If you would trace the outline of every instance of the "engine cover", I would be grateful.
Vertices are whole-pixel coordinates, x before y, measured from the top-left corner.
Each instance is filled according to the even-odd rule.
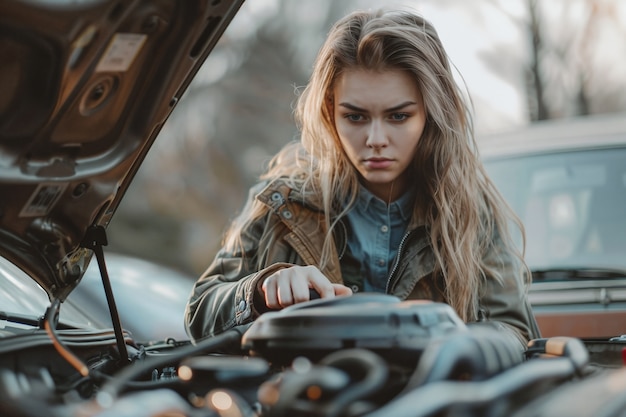
[[[265,313],[256,320],[243,336],[242,347],[252,355],[261,356],[275,364],[287,364],[297,357],[303,356],[314,362],[334,351],[349,348],[361,348],[374,351],[390,362],[413,367],[430,340],[453,332],[466,331],[467,327],[448,304],[425,301],[401,301],[397,297],[384,294],[360,293],[349,297],[315,300],[291,306],[280,311]]]

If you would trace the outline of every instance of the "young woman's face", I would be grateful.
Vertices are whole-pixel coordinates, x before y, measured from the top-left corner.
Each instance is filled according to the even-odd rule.
[[[425,125],[426,117],[421,94],[414,79],[406,72],[399,70],[389,70],[382,72],[363,70],[352,70],[343,73],[336,81],[334,88],[334,115],[336,128],[342,145],[348,157],[361,176],[364,186],[376,196],[386,201],[393,201],[405,191],[409,183],[409,179],[405,174],[412,161]]]

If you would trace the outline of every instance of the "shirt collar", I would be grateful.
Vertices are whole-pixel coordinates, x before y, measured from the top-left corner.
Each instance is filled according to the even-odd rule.
[[[403,220],[407,221],[412,217],[413,213],[415,191],[411,188],[399,198],[391,203],[389,207],[389,212],[394,213],[399,212]],[[359,191],[357,199],[357,204],[361,206],[365,212],[369,210],[371,205],[373,209],[387,210],[387,203],[370,192],[361,184],[359,186]]]

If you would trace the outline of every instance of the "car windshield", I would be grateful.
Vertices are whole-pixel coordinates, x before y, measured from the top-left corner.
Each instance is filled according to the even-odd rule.
[[[626,148],[586,150],[498,159],[485,161],[488,172],[506,199],[523,221],[527,233],[526,258],[531,270],[572,269],[609,269],[626,270]]]
[[[47,308],[51,304],[45,291],[30,277],[23,271],[0,255],[0,337],[15,334],[17,329],[31,329],[35,321],[42,317]],[[64,302],[60,312],[60,322],[68,326],[87,329],[104,328],[103,324],[74,304],[70,298]]]

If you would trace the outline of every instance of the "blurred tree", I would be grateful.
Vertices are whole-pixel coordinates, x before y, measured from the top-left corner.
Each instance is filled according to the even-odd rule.
[[[350,7],[350,2],[329,2],[276,0],[265,2],[264,16],[259,19],[256,10],[247,12],[243,8],[207,60],[170,117],[141,168],[109,228],[111,250],[119,251],[162,262],[198,274],[206,267],[219,247],[224,229],[241,208],[249,188],[257,179],[272,156],[286,143],[296,138],[298,133],[292,115],[298,88],[307,82],[314,55],[322,42],[327,28]],[[150,244],[143,242],[146,237],[150,238]],[[297,37],[291,36],[298,31],[302,33]]]
[[[622,93],[626,80],[620,75],[616,75],[611,63],[606,61],[626,52],[626,41],[615,42],[616,39],[626,39],[626,23],[618,12],[619,4],[617,0],[524,0],[526,9],[525,17],[510,13],[510,2],[501,0],[491,0],[490,3],[508,17],[512,23],[518,26],[528,41],[529,49],[527,57],[519,65],[523,73],[528,109],[528,117],[530,121],[621,111],[626,110],[626,102]],[[511,78],[511,66],[505,64],[507,56],[511,57],[518,51],[512,51],[509,45],[502,44],[483,54],[484,58],[495,73],[504,78]]]
[[[381,3],[373,0],[250,0],[245,3],[169,118],[117,212],[109,228],[110,249],[175,266],[197,275],[206,267],[219,247],[224,230],[240,209],[248,190],[276,150],[299,135],[291,115],[299,88],[308,80],[314,57],[330,26],[338,17],[355,8],[379,7]],[[468,27],[489,37],[489,47],[479,52],[491,71],[511,85],[525,85],[529,120],[575,114],[605,112],[625,108],[623,69],[615,65],[600,46],[608,44],[606,39],[624,39],[624,24],[615,12],[618,0],[486,0],[469,2],[462,0],[397,0],[396,4],[437,8],[458,17],[460,9],[467,15]],[[494,10],[499,18],[504,17],[531,41],[530,54],[489,32],[481,33],[494,19]],[[624,56],[625,41],[621,41],[613,56]],[[459,27],[453,27],[450,36],[458,38]]]

